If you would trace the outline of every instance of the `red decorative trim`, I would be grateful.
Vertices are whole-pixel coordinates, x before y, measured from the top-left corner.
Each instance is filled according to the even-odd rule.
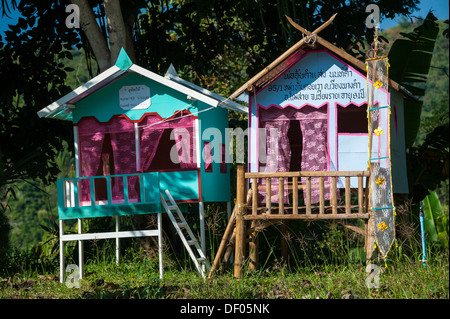
[[[105,125],[109,123],[114,117],[127,119],[129,122],[134,123],[139,123],[147,116],[152,115],[156,116],[161,120],[169,120],[173,119],[179,115],[184,116],[188,116],[188,115],[194,119],[198,119],[198,116],[194,116],[190,111],[186,110],[180,110],[175,112],[172,116],[168,118],[164,118],[159,115],[159,113],[155,112],[151,112],[143,114],[139,120],[132,120],[125,114],[117,114],[112,116],[109,120],[105,122],[101,122],[94,116],[90,116],[82,117],[78,122],[73,124],[74,126],[78,126],[78,123],[82,120],[86,118],[92,118],[96,120],[99,124]]]

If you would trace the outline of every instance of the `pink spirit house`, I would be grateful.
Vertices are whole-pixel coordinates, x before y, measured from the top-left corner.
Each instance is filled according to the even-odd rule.
[[[82,265],[82,240],[117,238],[117,262],[119,258],[119,237],[157,236],[161,240],[161,224],[154,230],[120,231],[119,217],[125,215],[156,213],[161,222],[162,203],[160,195],[169,190],[175,204],[194,203],[199,204],[201,247],[205,252],[203,202],[231,202],[229,164],[223,161],[214,161],[218,154],[222,160],[225,156],[225,130],[228,126],[228,110],[246,112],[248,108],[181,79],[171,65],[165,76],[161,76],[132,63],[122,48],[116,64],[73,91],[39,111],[39,117],[69,121],[73,122],[76,177],[58,179],[58,206],[61,234],[61,282],[64,270],[63,244],[67,241],[79,240],[80,269]],[[116,217],[116,233],[85,234],[81,232],[83,218]],[[64,234],[64,220],[77,219],[79,223],[79,234]],[[222,141],[203,132],[212,128],[222,132]],[[160,256],[160,272],[162,277],[162,256]]]
[[[368,164],[367,75],[365,64],[318,36],[314,43],[305,43],[290,55],[265,73],[261,72],[246,83],[230,97],[249,102],[249,172],[273,172],[320,171],[330,172],[337,171],[366,171]],[[391,129],[390,133],[393,189],[395,193],[408,194],[406,167],[404,124],[404,98],[411,95],[396,83],[381,95],[378,106],[387,108],[382,122],[390,116]],[[320,196],[318,184],[319,178],[311,177],[311,204],[318,203]],[[278,178],[272,178],[271,202],[275,204],[278,200]],[[324,180],[324,200],[330,200],[330,177]],[[260,179],[259,199],[265,202],[266,192],[264,179]],[[285,202],[289,201],[289,181],[286,177],[284,190]],[[337,178],[337,192],[339,198],[339,188],[345,188],[345,178]],[[351,188],[358,188],[357,176],[350,179]],[[371,155],[372,158],[382,157],[383,149]],[[378,143],[378,136],[373,135],[373,144]],[[300,177],[298,183],[304,183],[306,178]]]

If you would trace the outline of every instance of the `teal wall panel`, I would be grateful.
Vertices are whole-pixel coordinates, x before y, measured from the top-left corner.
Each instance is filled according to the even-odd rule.
[[[107,122],[113,115],[124,114],[132,120],[138,120],[146,113],[157,112],[160,116],[164,118],[172,116],[177,110],[186,109],[193,113],[197,112],[196,102],[188,100],[186,95],[178,91],[143,76],[133,73],[129,73],[112,83],[77,102],[76,107],[73,111],[73,122],[76,123],[83,117],[90,116],[94,116],[101,122]],[[119,98],[119,90],[124,86],[129,86],[131,85],[145,85],[150,88],[151,104],[147,109],[133,110],[124,110],[120,107]]]
[[[203,149],[204,142],[212,142],[213,160],[213,168],[212,172],[205,172],[205,164],[203,159],[201,163],[201,172],[202,198],[204,202],[225,202],[231,200],[230,187],[230,168],[227,162],[227,173],[220,173],[220,161],[222,160],[220,153],[221,144],[224,144],[225,138],[225,134],[229,134],[226,128],[228,128],[228,110],[219,107],[211,111],[204,112],[199,114],[199,121],[201,126],[202,136],[201,148]]]

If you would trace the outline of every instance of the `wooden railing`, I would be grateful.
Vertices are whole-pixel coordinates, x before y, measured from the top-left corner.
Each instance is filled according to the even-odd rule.
[[[244,264],[246,260],[246,247],[248,242],[248,253],[249,269],[258,269],[258,229],[280,222],[281,240],[280,247],[283,260],[288,260],[289,248],[286,240],[288,231],[287,224],[288,220],[303,219],[315,220],[324,219],[332,219],[337,220],[344,226],[359,233],[365,237],[365,250],[368,256],[372,255],[369,250],[373,250],[373,243],[371,233],[371,225],[369,199],[370,171],[312,172],[245,173],[245,166],[237,166],[237,182],[236,205],[226,231],[228,238],[231,233],[232,226],[235,221],[235,230],[231,236],[234,240],[235,249],[234,276],[238,278],[242,276]],[[364,229],[348,224],[345,220],[355,218],[364,219]],[[319,190],[319,198],[318,203],[312,203],[311,192],[314,188]],[[278,190],[278,204],[271,201],[272,190]],[[266,190],[265,203],[259,202],[259,190]],[[352,188],[351,178],[357,178],[357,187]],[[344,187],[338,187],[338,178],[343,180]],[[213,268],[218,266],[218,258],[216,258]],[[326,200],[325,194],[328,187],[329,196]],[[276,185],[272,185],[272,178],[277,181]],[[289,203],[285,202],[286,193],[288,195]],[[247,186],[250,186],[247,196],[245,195]],[[298,196],[301,189],[305,196]],[[221,247],[223,248],[226,241],[222,240]],[[288,188],[285,193],[285,184]],[[247,229],[247,224],[251,225]]]
[[[370,171],[329,171],[316,172],[308,171],[268,173],[244,173],[242,170],[239,174],[245,174],[237,179],[243,181],[243,185],[237,185],[242,188],[249,184],[252,191],[252,204],[246,207],[246,213],[244,218],[247,220],[262,219],[335,219],[368,218],[368,190]],[[311,190],[319,188],[319,203],[311,203]],[[274,187],[278,190],[278,203],[272,203],[271,196],[266,195],[272,193]],[[258,202],[259,196],[255,196],[262,190],[266,192],[265,203]],[[351,188],[350,178],[357,178],[357,188]],[[338,178],[343,181],[344,188],[337,187]],[[285,202],[285,193],[289,194],[290,203]],[[325,192],[329,190],[329,199],[325,198]],[[272,185],[273,178],[277,180],[276,185]],[[299,195],[299,190],[306,196]],[[265,179],[265,186],[261,181]],[[287,185],[287,192],[284,190]],[[366,181],[364,186],[364,177]]]
[[[59,219],[67,219],[101,217],[121,215],[125,214],[130,215],[137,213],[142,213],[142,209],[148,212],[160,212],[159,189],[159,172],[153,172],[149,173],[142,173],[100,176],[69,178],[57,179]],[[112,182],[118,183],[120,179],[122,182],[121,189],[117,191],[120,198],[113,198],[112,187]],[[81,182],[85,182],[86,189],[85,194],[89,198],[86,200],[81,200]],[[129,193],[131,186],[136,187],[138,187],[133,196]],[[135,178],[135,185],[129,184],[131,178]],[[101,196],[96,191],[101,190],[105,193]],[[100,200],[99,197],[105,197]]]

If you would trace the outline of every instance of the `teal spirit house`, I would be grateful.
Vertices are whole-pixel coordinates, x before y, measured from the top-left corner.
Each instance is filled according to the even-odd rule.
[[[80,252],[80,269],[82,265],[82,240],[109,238],[116,238],[118,259],[119,237],[157,236],[161,240],[161,214],[163,210],[160,193],[168,190],[176,203],[199,203],[201,241],[204,252],[204,231],[203,202],[231,202],[229,166],[223,161],[213,161],[219,151],[221,160],[225,158],[225,145],[203,133],[211,127],[223,132],[228,125],[228,110],[247,112],[243,106],[179,78],[172,65],[164,77],[133,64],[123,49],[115,65],[63,97],[38,112],[39,117],[72,121],[74,130],[75,160],[76,178],[66,178],[58,180],[58,207],[61,231],[63,228],[63,220],[78,219],[79,234],[66,235],[61,232],[61,283],[64,268],[63,245],[65,241],[78,240]],[[119,231],[119,215],[158,213],[158,230]],[[116,216],[116,232],[84,235],[81,231],[83,218],[101,217]],[[160,263],[160,272],[162,277],[162,268]]]

